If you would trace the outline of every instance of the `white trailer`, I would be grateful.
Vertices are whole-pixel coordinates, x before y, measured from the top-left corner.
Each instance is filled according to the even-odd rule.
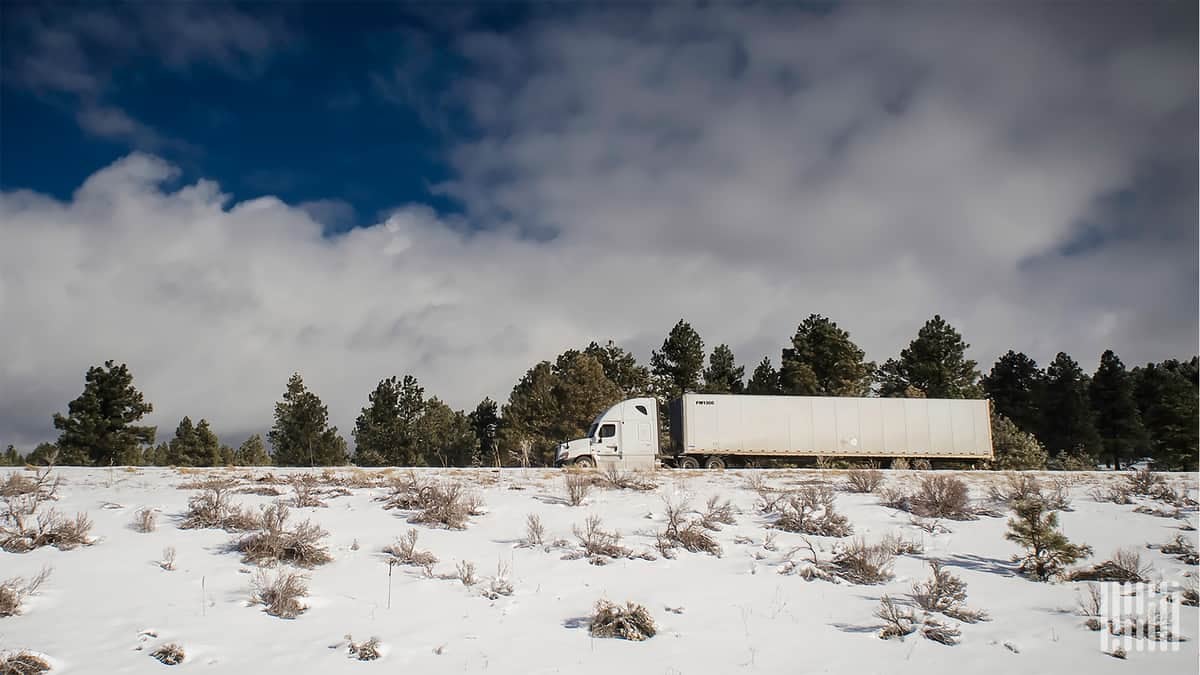
[[[980,460],[993,458],[989,402],[985,400],[687,394],[669,403],[670,443],[667,449],[659,449],[657,407],[653,397],[625,400],[596,417],[586,437],[560,445],[556,463],[592,466],[617,463],[628,468],[655,466],[660,462],[683,468],[724,468],[727,464],[760,458],[815,457],[845,457],[887,461],[898,458]]]

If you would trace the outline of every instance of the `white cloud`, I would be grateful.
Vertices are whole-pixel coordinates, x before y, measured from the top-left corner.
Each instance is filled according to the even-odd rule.
[[[184,415],[209,418],[225,434],[265,428],[290,372],[300,370],[345,434],[379,378],[412,372],[431,392],[465,408],[487,395],[502,399],[527,367],[568,347],[611,336],[646,357],[681,315],[694,324],[710,346],[727,341],[747,366],[777,352],[805,314],[819,311],[842,323],[876,360],[894,355],[936,311],[960,328],[985,367],[1006,348],[1025,349],[1041,362],[1066,349],[1090,369],[1103,348],[1114,347],[1129,363],[1194,353],[1197,324],[1195,196],[1195,98],[1136,80],[1149,69],[1187,73],[1149,28],[1113,35],[1069,34],[1031,18],[902,14],[872,7],[801,20],[789,14],[661,13],[631,24],[620,15],[536,25],[516,35],[467,37],[462,53],[486,60],[484,76],[457,91],[479,124],[479,136],[453,152],[459,178],[447,188],[467,201],[467,217],[446,221],[419,204],[398,209],[386,222],[326,239],[310,204],[288,205],[270,197],[234,204],[209,181],[168,191],[174,168],[150,155],[134,154],[93,175],[66,204],[23,191],[0,197],[0,318],[7,340],[0,361],[0,435],[23,443],[51,435],[49,417],[80,391],[84,369],[108,358],[129,362],[165,433]],[[1099,244],[1067,257],[1058,252],[1097,222],[1105,234]],[[1129,190],[1143,197],[1117,209],[1109,202]],[[1119,211],[1126,224],[1103,222]]]

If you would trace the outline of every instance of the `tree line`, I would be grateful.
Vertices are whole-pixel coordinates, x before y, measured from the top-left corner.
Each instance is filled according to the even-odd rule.
[[[549,465],[560,441],[582,436],[595,415],[624,398],[654,395],[663,404],[685,392],[791,395],[971,398],[987,397],[992,401],[994,442],[1001,468],[1090,467],[1098,460],[1117,468],[1145,456],[1166,470],[1196,470],[1198,454],[1198,357],[1127,368],[1112,350],[1102,353],[1098,368],[1089,376],[1070,355],[1061,352],[1043,369],[1026,354],[1009,350],[984,375],[965,353],[969,346],[958,331],[938,315],[928,320],[901,353],[879,364],[869,361],[847,332],[827,317],[814,314],[804,320],[781,351],[777,369],[766,355],[747,377],[729,346],[721,343],[708,352],[700,335],[684,319],[675,324],[646,366],[613,341],[565,351],[553,360],[536,363],[518,380],[503,406],[487,397],[468,413],[429,395],[413,376],[383,378],[369,395],[351,431],[355,452],[329,421],[327,407],[296,373],[289,379],[265,441],[256,433],[234,448],[221,443],[207,421],[182,418],[171,441],[155,444],[156,428],[137,424],[153,407],[134,386],[128,366],[111,361],[87,371],[83,393],[52,419],[60,434],[56,443],[42,443],[24,457],[10,444],[0,463],[31,463],[206,466],[231,465],[331,466],[351,462],[363,466],[414,466]]]

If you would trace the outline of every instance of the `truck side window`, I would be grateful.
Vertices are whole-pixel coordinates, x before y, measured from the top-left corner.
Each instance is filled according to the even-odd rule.
[[[600,438],[607,438],[615,436],[616,432],[615,424],[605,424],[601,426],[599,433]]]
[[[643,405],[637,405],[636,404],[635,409],[642,414],[648,416],[648,412],[646,407]]]

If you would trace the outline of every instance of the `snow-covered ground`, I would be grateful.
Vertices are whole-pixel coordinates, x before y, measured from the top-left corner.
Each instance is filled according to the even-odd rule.
[[[0,579],[33,576],[46,565],[54,571],[20,615],[0,619],[0,649],[27,649],[43,654],[61,673],[149,673],[167,668],[148,655],[162,643],[180,643],[187,655],[178,669],[231,673],[346,673],[376,670],[411,673],[783,673],[1134,673],[1196,673],[1199,638],[1196,607],[1183,607],[1176,631],[1187,638],[1178,652],[1130,652],[1124,661],[1105,653],[1075,611],[1084,583],[1040,583],[1015,575],[1005,516],[943,522],[951,532],[931,536],[912,524],[910,515],[881,505],[878,495],[837,492],[837,507],[869,543],[893,532],[924,543],[924,553],[898,557],[893,581],[874,586],[833,583],[782,573],[802,535],[778,531],[772,551],[763,547],[771,518],[758,513],[750,481],[755,475],[780,488],[817,480],[841,486],[844,472],[809,470],[658,471],[658,488],[647,492],[594,488],[580,507],[566,504],[562,472],[555,470],[420,470],[425,477],[463,481],[481,497],[486,509],[459,532],[408,523],[411,512],[382,509],[383,487],[352,488],[349,496],[326,497],[327,508],[293,508],[292,521],[312,519],[327,531],[332,562],[310,570],[308,610],[293,621],[273,617],[249,602],[253,573],[228,544],[238,536],[219,530],[182,530],[177,526],[195,490],[178,488],[207,474],[241,478],[298,473],[279,469],[63,469],[59,499],[49,505],[66,514],[84,511],[94,520],[95,544],[67,551],[45,548],[22,554],[0,552]],[[1145,545],[1165,543],[1181,533],[1195,541],[1196,510],[1175,518],[1133,512],[1136,506],[1099,502],[1089,494],[1099,484],[1123,480],[1118,473],[1045,474],[1045,478],[1070,478],[1073,510],[1060,513],[1061,528],[1071,540],[1095,547],[1090,563],[1108,559],[1117,548],[1135,548],[1153,568],[1152,579],[1183,583],[1198,570]],[[961,644],[947,647],[913,634],[901,640],[880,640],[875,612],[884,593],[901,598],[929,574],[926,559],[937,558],[967,583],[968,605],[988,611],[991,621],[961,625]],[[664,521],[664,496],[700,507],[712,494],[733,501],[738,521],[713,534],[724,549],[722,557],[679,551],[675,559],[662,558],[653,546]],[[522,547],[527,513],[543,521],[547,540],[576,541],[571,529],[595,514],[635,552],[652,552],[657,559],[618,559],[600,567],[582,559],[564,559],[568,548]],[[646,642],[591,638],[586,619],[601,598],[645,605],[660,631]],[[433,578],[414,566],[390,567],[382,549],[413,526],[420,531],[418,547],[438,556]],[[359,641],[378,635],[384,652],[379,661],[361,662],[347,657],[344,635]],[[514,592],[491,600],[481,594],[499,564],[508,567]],[[999,473],[962,472],[982,505]],[[157,530],[143,534],[130,526],[136,511],[145,506],[160,511]],[[453,576],[459,561],[475,562],[481,583],[469,588]],[[919,472],[884,471],[888,485],[914,485]],[[283,484],[283,497],[235,494],[240,504],[264,505],[291,494]],[[1169,480],[1197,497],[1196,474],[1172,474]],[[177,549],[176,570],[157,565],[166,546]],[[837,539],[808,537],[827,554]]]

